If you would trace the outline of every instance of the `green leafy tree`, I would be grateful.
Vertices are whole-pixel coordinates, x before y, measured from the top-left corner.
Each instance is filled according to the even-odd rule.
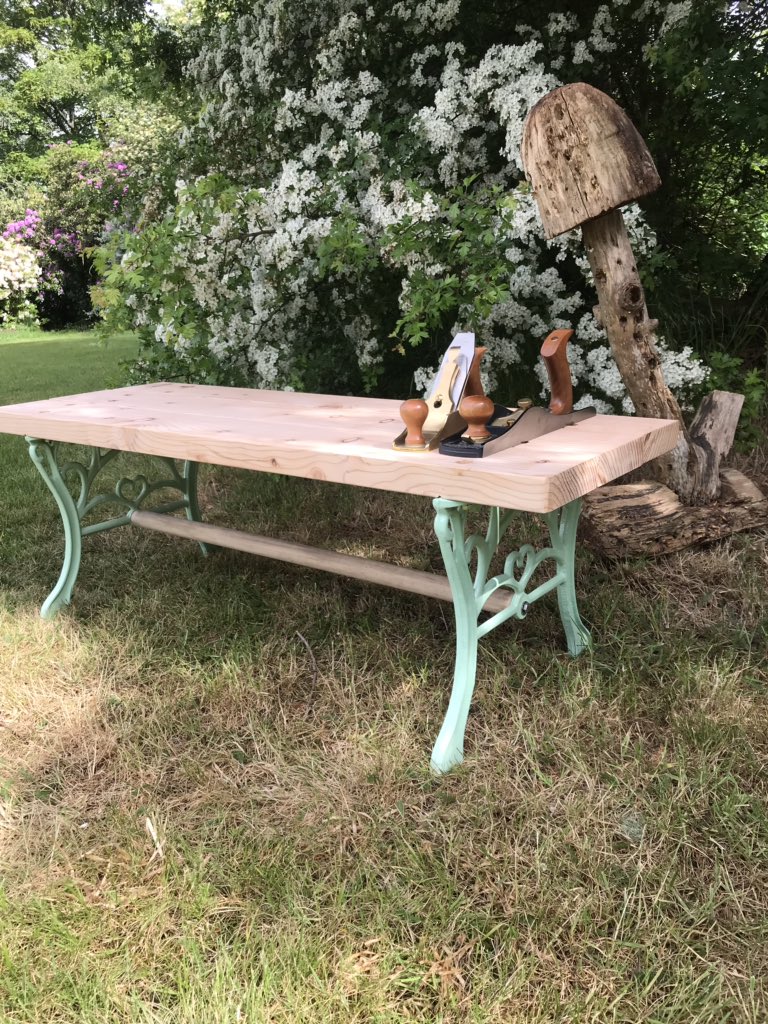
[[[41,236],[25,243],[35,245],[45,268],[46,287],[42,290],[41,315],[53,325],[83,318],[90,312],[89,287],[95,283],[90,250],[114,225],[129,226],[167,190],[170,161],[162,154],[180,130],[184,93],[173,84],[180,79],[180,34],[155,23],[143,0],[123,0],[117,3],[85,2],[65,5],[49,2],[18,4],[0,0],[0,38],[5,42],[0,89],[0,227],[19,221],[30,208],[41,216]]]
[[[605,4],[585,4],[567,16],[535,4],[426,0],[418,4],[262,0],[255,4],[212,4],[204,12],[201,46],[189,69],[201,105],[199,119],[186,130],[177,161],[179,184],[174,204],[138,236],[116,239],[112,256],[105,255],[104,311],[139,329],[146,342],[145,373],[268,385],[287,384],[321,390],[375,388],[403,394],[414,380],[421,387],[455,326],[472,327],[489,349],[491,382],[506,390],[536,383],[520,379],[535,363],[536,348],[551,328],[579,325],[579,347],[572,350],[583,399],[622,402],[622,383],[592,316],[582,250],[572,239],[544,242],[520,164],[519,145],[524,118],[534,102],[565,79],[582,77],[586,64],[603,69],[615,61],[619,34],[634,25],[633,47],[620,58],[646,64],[645,44],[676,31],[678,4],[622,3],[614,17]],[[689,352],[678,354],[679,383],[705,372]],[[643,254],[652,251],[652,241],[636,216],[632,224]]]
[[[0,5],[0,43],[2,47],[0,98],[0,143],[7,152],[19,149],[29,153],[39,153],[46,144],[57,139],[84,142],[97,135],[99,101],[103,87],[103,77],[122,63],[131,63],[131,49],[141,43],[135,36],[134,25],[145,17],[145,0],[120,0],[116,3],[86,3],[62,4],[53,2],[17,3],[4,0]]]

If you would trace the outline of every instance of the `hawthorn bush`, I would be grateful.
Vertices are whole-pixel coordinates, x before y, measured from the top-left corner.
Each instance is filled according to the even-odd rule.
[[[511,398],[531,383],[538,345],[553,327],[576,327],[571,363],[581,399],[604,408],[631,408],[602,333],[592,315],[593,296],[578,236],[545,241],[520,162],[519,149],[525,115],[538,99],[562,82],[585,79],[619,94],[620,69],[672,81],[668,55],[680,61],[689,33],[716,21],[724,34],[733,15],[720,4],[623,0],[612,5],[585,3],[577,12],[536,4],[428,0],[387,4],[356,0],[260,0],[255,4],[218,4],[202,26],[188,74],[201,106],[198,120],[181,134],[175,191],[162,215],[144,218],[137,232],[115,232],[98,259],[103,280],[97,297],[109,325],[138,329],[145,349],[136,374],[248,385],[403,394],[425,385],[453,329],[472,329],[489,349],[488,384]],[[661,343],[667,379],[683,400],[701,387],[709,371],[687,346],[676,351]],[[650,293],[670,261],[636,208],[628,214]]]

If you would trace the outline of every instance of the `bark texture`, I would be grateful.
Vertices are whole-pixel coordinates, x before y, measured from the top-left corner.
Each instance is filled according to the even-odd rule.
[[[599,300],[599,318],[606,333],[618,367],[638,415],[679,420],[681,427],[680,439],[674,450],[648,466],[649,473],[674,491],[684,503],[700,505],[718,497],[720,462],[732,445],[744,396],[715,391],[703,401],[690,429],[686,429],[682,413],[664,378],[656,345],[657,321],[649,317],[643,289],[621,212],[616,210],[584,225],[582,233]]]
[[[664,554],[683,549],[697,543],[709,543],[738,532],[751,529],[768,523],[768,502],[758,488],[746,477],[736,469],[725,469],[720,473],[721,491],[719,500],[705,506],[694,507],[683,505],[677,495],[663,484],[647,481],[621,485],[610,485],[597,490],[584,499],[580,530],[581,539],[594,551],[611,558],[635,555]]]
[[[644,140],[621,108],[607,95],[585,83],[574,83],[555,90],[544,97],[532,108],[526,121],[522,143],[522,160],[534,192],[547,236],[553,237],[654,191],[660,186],[660,178]]]

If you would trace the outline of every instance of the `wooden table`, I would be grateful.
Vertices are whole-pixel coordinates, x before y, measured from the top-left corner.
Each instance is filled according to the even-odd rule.
[[[26,435],[31,456],[60,508],[65,534],[65,559],[58,581],[40,611],[47,618],[70,600],[79,569],[83,537],[128,524],[197,540],[206,554],[210,545],[231,547],[453,601],[456,618],[456,662],[449,708],[432,753],[432,766],[441,773],[462,760],[465,728],[475,680],[478,639],[511,617],[523,618],[534,601],[556,589],[569,652],[579,654],[591,641],[577,609],[574,576],[576,533],[581,496],[674,448],[679,429],[676,421],[599,415],[482,460],[393,451],[391,441],[401,430],[398,401],[165,383],[156,383],[0,407],[0,432]],[[421,572],[202,523],[197,500],[197,467],[202,462],[432,497],[435,527],[448,576]],[[501,572],[490,577],[491,560],[501,547],[514,510],[543,514],[549,528],[551,545],[536,550],[528,543],[508,554]],[[122,451],[151,455],[160,475],[123,478],[110,490],[98,491],[98,475]],[[489,506],[486,535],[465,535],[468,505]],[[84,461],[63,458],[63,443],[86,446],[91,451]],[[547,580],[529,589],[534,571],[546,562],[552,566]],[[179,495],[168,501],[169,489]]]

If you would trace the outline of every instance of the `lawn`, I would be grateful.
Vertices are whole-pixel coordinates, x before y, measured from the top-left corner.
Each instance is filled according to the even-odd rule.
[[[565,655],[555,600],[537,603],[525,622],[510,624],[484,640],[464,765],[443,779],[429,775],[429,752],[448,699],[453,637],[450,607],[226,551],[203,560],[193,545],[125,529],[87,539],[73,605],[51,623],[41,622],[36,611],[58,574],[63,540],[54,506],[18,438],[0,437],[0,1022],[14,1024],[398,1022],[490,1024],[725,1024],[768,1020],[768,612],[766,531],[660,560],[607,562],[582,551],[578,570],[583,617],[594,626],[595,652],[574,660]],[[202,505],[211,520],[424,567],[440,565],[427,501],[219,469],[202,474]],[[0,403],[115,385],[134,343],[125,337],[100,346],[90,335],[31,336],[0,348]],[[754,455],[749,471],[766,484],[766,458]]]

